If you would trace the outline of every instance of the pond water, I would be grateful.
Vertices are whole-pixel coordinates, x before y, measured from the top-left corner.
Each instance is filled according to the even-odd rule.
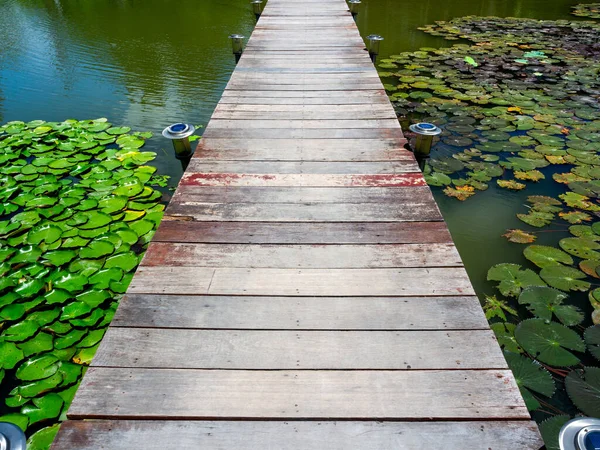
[[[254,26],[254,18],[247,0],[181,0],[175,3],[164,0],[106,0],[82,3],[65,0],[3,0],[0,6],[0,121],[41,119],[51,121],[73,117],[78,119],[108,117],[112,122],[158,133],[167,125],[176,121],[185,121],[196,125],[207,123],[234,67],[228,35],[235,32],[249,36]],[[417,30],[419,26],[466,15],[490,15],[573,20],[569,9],[577,0],[443,0],[425,0],[404,6],[402,2],[390,0],[363,0],[357,23],[362,34],[378,33],[385,37],[381,56],[428,47],[447,47],[452,43]],[[535,185],[521,195],[491,186],[489,190],[464,203],[445,197],[437,188],[436,197],[478,292],[492,292],[484,277],[488,268],[496,262],[523,261],[521,246],[507,244],[501,236],[506,229],[521,225],[514,215],[516,204],[523,203],[526,195],[554,192],[561,188],[550,180]],[[159,153],[156,163],[161,173],[171,175],[173,185],[181,175],[179,163],[172,157],[170,145],[157,136],[146,147]],[[545,233],[537,241],[543,245],[545,238],[555,240],[551,233]]]

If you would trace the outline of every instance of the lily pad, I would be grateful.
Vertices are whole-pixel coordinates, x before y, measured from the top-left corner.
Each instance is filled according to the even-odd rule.
[[[589,239],[581,238],[565,238],[559,241],[559,245],[563,250],[572,255],[585,259],[600,259],[600,253],[594,251],[600,249],[600,243],[594,241]]]
[[[573,259],[570,255],[559,249],[553,247],[538,245],[531,245],[526,248],[523,253],[525,257],[537,266],[541,268],[563,264],[570,265],[574,263]]]
[[[515,377],[515,380],[522,392],[525,391],[525,396],[528,409],[533,410],[539,408],[539,403],[534,398],[532,402],[527,402],[526,394],[531,394],[531,391],[551,398],[555,391],[555,384],[551,374],[540,364],[536,361],[516,353],[505,352],[504,355],[507,362]]]
[[[543,268],[540,272],[540,277],[551,286],[564,291],[586,291],[590,289],[590,283],[586,281],[582,281],[587,277],[584,273],[574,268],[562,266],[550,266]]]
[[[519,304],[524,304],[533,315],[549,322],[554,314],[564,325],[573,326],[577,325],[583,321],[583,315],[579,309],[570,305],[564,305],[563,301],[569,297],[561,291],[548,287],[530,287],[523,290],[519,298]]]
[[[594,326],[587,328],[584,333],[584,337],[587,348],[590,353],[598,360],[600,360],[600,325],[594,325]]]
[[[32,358],[24,362],[18,369],[16,373],[16,377],[21,380],[32,381],[46,378],[56,373],[60,365],[59,360],[55,356],[47,354]]]
[[[521,293],[522,289],[532,286],[547,286],[544,282],[536,273],[529,269],[521,269],[521,265],[513,264],[503,263],[496,265],[489,269],[487,276],[487,281],[500,281],[498,288],[503,295],[508,296],[516,297]]]
[[[524,244],[533,242],[537,239],[536,235],[517,229],[510,229],[502,236],[506,238],[511,242],[515,243]]]
[[[575,370],[569,373],[565,380],[565,385],[568,395],[576,406],[585,414],[592,417],[596,417],[600,416],[600,368],[594,367],[584,367],[584,370]]]
[[[529,319],[520,323],[515,330],[515,338],[524,350],[540,361],[550,365],[560,367],[571,366],[579,363],[579,358],[574,355],[571,351],[576,351],[581,352],[585,351],[585,345],[577,333],[564,326],[553,322],[547,323],[542,319]]]

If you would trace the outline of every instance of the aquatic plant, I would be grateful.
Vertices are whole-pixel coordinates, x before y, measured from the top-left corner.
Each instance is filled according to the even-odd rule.
[[[15,423],[29,434],[29,449],[48,448],[73,398],[79,384],[115,312],[119,300],[127,288],[144,251],[163,215],[162,193],[150,187],[165,180],[154,176],[156,169],[145,164],[154,159],[155,153],[139,150],[152,133],[133,132],[127,127],[112,126],[105,119],[83,121],[69,120],[62,122],[10,122],[0,127],[0,381],[5,396],[0,407],[0,420]]]
[[[540,423],[540,429],[549,449],[556,449],[559,428],[575,413],[599,416],[600,369],[592,366],[600,357],[600,289],[596,280],[600,277],[600,154],[600,41],[600,24],[592,21],[544,21],[528,19],[467,16],[426,26],[420,30],[448,39],[472,41],[441,49],[429,48],[390,56],[382,65],[385,84],[395,88],[387,91],[402,122],[433,122],[444,129],[423,169],[429,186],[463,202],[491,186],[520,192],[543,180],[555,183],[558,193],[555,197],[532,195],[514,212],[524,228],[506,230],[507,245],[524,245],[524,264],[500,263],[489,269],[487,278],[497,289],[495,295],[481,292],[484,309],[518,383],[528,408]],[[551,224],[556,229],[563,230],[555,245],[534,245],[541,230]],[[576,15],[598,18],[598,3],[574,7]]]

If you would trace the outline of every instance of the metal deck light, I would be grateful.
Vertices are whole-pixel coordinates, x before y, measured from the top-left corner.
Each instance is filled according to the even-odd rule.
[[[175,157],[181,161],[184,171],[193,153],[189,139],[189,138],[195,131],[195,126],[183,123],[176,123],[171,125],[163,130],[162,135],[166,138],[171,140],[175,151]]]
[[[369,54],[373,63],[375,63],[378,55],[379,54],[380,44],[384,39],[381,35],[372,34],[367,36],[367,40],[369,41],[368,50],[369,50]]]
[[[17,426],[11,423],[5,422],[0,422],[0,450],[26,450],[26,437],[23,431]]]
[[[359,12],[359,8],[361,3],[361,0],[348,0],[349,11],[351,12],[353,19],[354,17],[355,19]]]
[[[260,17],[262,13],[262,5],[263,1],[261,0],[254,0],[251,2],[252,8],[253,6],[253,11],[255,15],[257,22]]]
[[[232,43],[232,47],[233,55],[234,53],[236,59],[236,63],[240,61],[238,60],[240,59],[243,52],[243,40],[246,37],[240,34],[233,34],[229,36],[229,40],[230,38]]]
[[[414,132],[417,136],[414,148],[414,152],[417,157],[423,157],[427,158],[429,156],[433,140],[433,137],[438,135],[443,131],[433,124],[427,123],[418,123],[409,126],[410,131]]]
[[[561,450],[595,450],[600,449],[600,419],[585,417],[583,418],[578,418],[568,421],[561,429],[559,435],[559,444]]]

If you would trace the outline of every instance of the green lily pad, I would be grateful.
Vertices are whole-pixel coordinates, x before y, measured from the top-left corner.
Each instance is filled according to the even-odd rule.
[[[565,380],[565,385],[568,395],[576,406],[585,414],[592,417],[596,417],[600,416],[600,368],[594,367],[584,367],[584,370],[575,370],[569,373]]]
[[[66,273],[57,278],[54,283],[55,288],[65,290],[69,292],[76,292],[81,291],[88,281],[87,277],[80,274]]]
[[[110,195],[103,198],[98,202],[98,206],[104,213],[109,214],[123,210],[126,206],[129,200],[129,197],[123,196]]]
[[[563,301],[569,297],[561,291],[548,287],[530,287],[523,290],[519,298],[519,304],[524,304],[533,315],[549,322],[554,314],[564,325],[571,326],[575,326],[582,322],[584,317],[579,309],[570,305],[564,305]]]
[[[48,392],[60,385],[63,379],[62,375],[58,371],[56,373],[44,379],[43,379],[29,383],[21,384],[10,392],[11,396],[19,395],[26,398],[32,398]]]
[[[529,319],[520,323],[515,330],[515,338],[522,348],[534,357],[540,361],[550,365],[560,367],[571,366],[579,363],[579,358],[568,350],[581,352],[585,351],[585,345],[577,333],[564,326],[553,322],[547,323],[542,319]]]
[[[545,420],[539,424],[539,430],[543,438],[547,450],[562,450],[559,446],[559,442],[558,440],[560,431],[566,422],[567,422],[572,418],[567,415],[557,415]]]
[[[144,190],[144,186],[138,178],[134,177],[130,177],[119,180],[119,186],[113,191],[114,195],[119,196],[133,197],[139,194]]]
[[[40,332],[32,338],[22,343],[18,344],[18,346],[23,352],[26,357],[27,357],[53,350],[53,338],[51,334]]]
[[[77,255],[76,251],[70,250],[55,250],[47,252],[43,255],[44,259],[54,266],[61,266],[73,260]]]
[[[29,263],[37,261],[43,253],[41,249],[36,246],[28,245],[29,246],[24,246],[18,249],[17,253],[9,260],[9,264]]]
[[[28,438],[27,443],[27,450],[48,450],[59,430],[61,424],[54,424],[54,425],[47,427],[41,429],[37,431]]]
[[[0,416],[0,422],[6,422],[11,423],[18,426],[22,431],[26,431],[29,423],[29,417],[26,415],[18,413],[11,413]]]
[[[559,241],[559,246],[565,251],[570,254],[585,259],[600,259],[600,253],[594,251],[600,249],[600,243],[584,238],[565,238]]]
[[[0,355],[3,355],[0,359],[0,369],[13,369],[18,363],[24,359],[24,354],[22,350],[17,347],[18,346],[11,342],[0,342]]]
[[[521,391],[532,391],[550,398],[555,393],[555,384],[551,374],[540,364],[536,361],[516,353],[505,352],[504,355],[507,362],[515,377],[515,379]],[[533,410],[539,408],[539,402],[535,401],[532,403],[526,401],[529,410]]]
[[[564,291],[587,291],[590,287],[590,283],[586,281],[581,281],[587,278],[585,274],[577,269],[563,266],[550,266],[543,268],[540,272],[540,277],[551,286]]]
[[[93,289],[84,292],[76,296],[76,299],[81,302],[87,303],[89,305],[94,308],[98,306],[111,297],[109,293],[104,290],[99,290]]]
[[[111,254],[114,250],[114,246],[109,242],[105,240],[92,240],[86,247],[81,249],[79,253],[81,258],[97,258]]]
[[[106,259],[104,266],[105,269],[116,268],[122,269],[124,272],[128,272],[134,269],[138,265],[139,261],[138,256],[130,251],[118,254],[117,254]]]
[[[29,417],[30,425],[48,419],[55,419],[60,415],[64,402],[60,396],[54,393],[51,393],[33,400],[33,405],[26,405],[21,408],[21,413]]]
[[[584,333],[584,338],[588,351],[598,360],[600,360],[600,325],[594,325],[594,326],[587,328]]]
[[[69,320],[83,316],[90,313],[93,308],[88,304],[84,302],[80,301],[70,303],[62,308],[62,313],[60,319],[63,321]]]
[[[39,326],[36,322],[25,320],[9,327],[4,330],[2,336],[5,341],[12,342],[21,342],[26,340],[33,336],[38,330]]]
[[[16,377],[21,380],[32,381],[43,379],[48,377],[56,373],[60,364],[58,359],[55,356],[47,354],[31,358],[20,365],[16,372]]]
[[[517,218],[529,225],[536,227],[542,227],[547,225],[551,223],[554,218],[554,214],[545,212],[537,211],[531,211],[527,214],[517,214]]]
[[[122,135],[130,132],[132,128],[126,127],[112,127],[104,130],[107,134],[112,135]]]
[[[89,278],[89,283],[93,285],[95,289],[108,289],[111,281],[120,281],[122,278],[124,273],[122,269],[116,267],[112,267],[112,268],[100,270]]]
[[[559,249],[553,247],[538,245],[531,245],[526,248],[523,253],[525,257],[537,266],[541,268],[562,264],[571,265],[574,263],[573,259],[570,255]]]
[[[491,324],[490,327],[495,334],[499,345],[505,350],[515,353],[522,353],[523,351],[519,344],[518,344],[514,335],[514,331],[517,325],[507,322],[497,322]]]
[[[498,288],[503,295],[508,296],[516,297],[521,293],[522,289],[532,286],[547,286],[544,282],[536,273],[529,269],[522,270],[520,265],[514,264],[503,263],[496,265],[489,269],[487,276],[487,281],[500,281]]]

